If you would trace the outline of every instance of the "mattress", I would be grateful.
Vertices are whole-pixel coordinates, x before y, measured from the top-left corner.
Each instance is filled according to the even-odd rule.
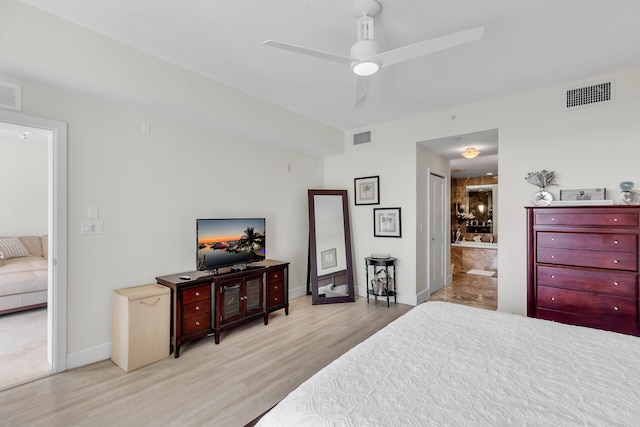
[[[515,426],[640,426],[640,338],[604,331],[574,326],[442,302],[428,302],[418,306],[333,362],[292,392],[259,421],[259,426]]]

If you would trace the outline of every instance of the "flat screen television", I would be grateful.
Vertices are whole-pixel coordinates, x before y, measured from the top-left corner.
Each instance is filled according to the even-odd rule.
[[[215,219],[196,219],[196,238],[197,270],[215,270],[221,267],[248,265],[265,259],[266,250],[265,239],[266,223],[265,218],[219,218]]]

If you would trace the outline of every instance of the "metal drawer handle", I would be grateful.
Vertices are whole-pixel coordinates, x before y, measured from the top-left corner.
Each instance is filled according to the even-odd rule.
[[[275,274],[274,275],[275,278],[279,278],[279,276],[277,273]]]
[[[198,292],[196,292],[195,296],[200,296],[200,293]]]
[[[555,217],[554,219],[552,216],[551,221],[555,221]]]
[[[618,218],[614,218],[613,221],[616,222],[618,221]]]
[[[616,311],[619,311],[619,307],[614,307],[615,312]]]
[[[197,305],[195,308],[196,311],[199,311],[200,309],[199,305],[198,307]]]
[[[551,275],[551,278],[554,279],[555,279],[555,275]]]
[[[200,326],[200,322],[198,321],[196,321],[195,324],[196,326]]]
[[[275,299],[274,297],[274,301],[278,301],[278,300],[277,296]]]
[[[555,297],[551,297],[551,300],[554,301],[555,301]]]
[[[619,284],[619,282],[615,281],[613,282],[614,286],[618,286]]]
[[[551,257],[551,259],[555,259],[555,255],[551,255],[550,259]]]
[[[619,241],[618,240],[614,240],[614,242],[613,243],[617,245],[618,243],[619,245]]]
[[[619,262],[619,260],[614,260],[614,262],[613,260],[614,264],[618,264]]]
[[[275,287],[274,285],[274,289],[276,289],[276,290],[280,288],[276,285]]]

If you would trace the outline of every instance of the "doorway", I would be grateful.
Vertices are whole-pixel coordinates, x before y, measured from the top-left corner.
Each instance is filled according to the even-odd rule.
[[[431,287],[429,300],[443,300],[495,310],[497,306],[497,259],[498,249],[497,220],[498,208],[497,193],[493,203],[490,219],[467,222],[468,209],[465,190],[465,201],[459,200],[453,188],[455,181],[467,184],[484,183],[484,179],[491,177],[491,182],[497,183],[498,171],[498,128],[482,131],[450,136],[418,142],[419,144],[449,161],[451,189],[447,189],[448,195],[444,208],[444,213],[447,230],[445,232],[445,252],[452,264],[460,264],[452,269],[447,265],[447,285],[439,289],[436,282]],[[463,228],[462,238],[469,241],[468,247],[460,248],[451,244],[456,238],[457,228]],[[493,254],[491,258],[496,263],[484,265],[487,257],[483,251]],[[476,152],[475,158],[468,158],[461,153]],[[429,256],[429,264],[432,271],[431,261],[438,268],[436,260]],[[459,227],[460,221],[464,221],[469,227]],[[429,205],[430,218],[436,214]],[[430,195],[429,204],[438,204]],[[430,271],[429,280],[435,275]],[[461,259],[472,261],[459,263]],[[485,209],[485,204],[478,209]],[[491,230],[487,234],[484,229]],[[482,248],[474,246],[488,246]]]
[[[47,144],[47,216],[48,252],[47,333],[47,360],[51,372],[57,373],[66,370],[67,324],[66,320],[67,312],[66,305],[67,283],[67,124],[62,122],[27,115],[10,111],[0,110],[0,128],[20,128],[24,131],[30,131],[43,134]]]
[[[446,200],[445,177],[431,172],[429,174],[429,198],[428,202],[429,210],[429,282],[429,289],[431,293],[435,292],[445,286],[447,274],[446,265],[447,260],[446,251],[448,247],[446,227],[447,223],[445,215],[447,205]]]

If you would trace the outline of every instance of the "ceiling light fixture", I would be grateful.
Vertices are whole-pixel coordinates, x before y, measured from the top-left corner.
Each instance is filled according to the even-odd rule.
[[[464,157],[468,159],[471,159],[476,157],[481,153],[474,147],[468,147],[460,154]]]
[[[356,75],[364,77],[373,75],[378,71],[380,67],[378,62],[374,60],[362,60],[357,62],[354,62],[352,66],[352,70]]]

